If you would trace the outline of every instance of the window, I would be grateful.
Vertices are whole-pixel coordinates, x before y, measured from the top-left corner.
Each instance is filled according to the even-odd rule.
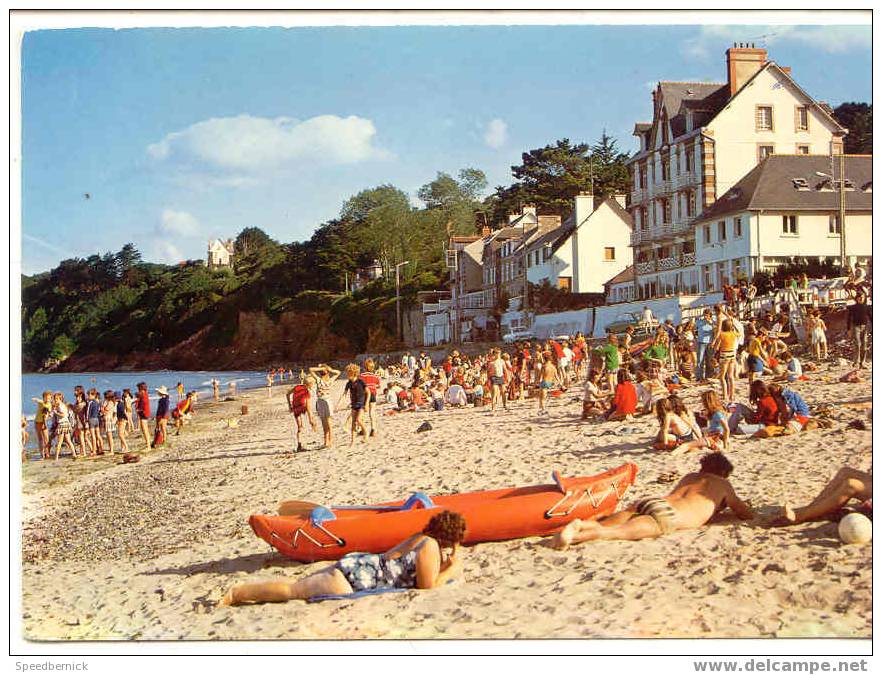
[[[721,242],[726,241],[726,223],[724,220],[718,222],[718,237]]]
[[[546,245],[543,249],[543,261],[547,261],[551,256],[551,247]]]
[[[685,173],[691,173],[693,169],[694,144],[690,142],[685,147]]]
[[[758,147],[758,161],[761,162],[769,156],[774,154],[774,145],[760,144]]]
[[[709,224],[704,226],[704,242],[706,246],[711,244],[711,228]]]
[[[798,235],[797,216],[795,215],[784,215],[782,218],[783,230],[783,234],[788,235]]]
[[[798,144],[796,147],[796,154],[806,155],[810,154],[810,145]]]
[[[685,196],[686,198],[686,216],[692,218],[695,214],[695,192],[690,190],[686,192]]]
[[[661,180],[668,180],[670,177],[670,164],[669,159],[662,159],[661,164]]]
[[[795,111],[796,113],[796,131],[808,131],[809,127],[809,121],[808,108],[805,106],[797,106]]]
[[[757,105],[756,108],[756,130],[759,131],[773,130],[773,117],[772,106]]]
[[[663,223],[669,223],[672,221],[671,210],[671,204],[669,199],[661,199],[661,206],[663,218]]]
[[[680,154],[678,150],[675,150],[673,154],[674,154],[675,164],[675,174],[678,175],[680,174]]]
[[[830,214],[829,219],[829,234],[832,235],[837,235],[837,236],[841,234],[841,226],[839,214]]]
[[[609,261],[615,261],[615,247],[604,247],[604,260]]]
[[[640,207],[640,226],[642,230],[647,230],[649,225],[648,220],[648,209],[645,207]]]
[[[734,217],[733,223],[734,237],[738,238],[742,236],[742,221],[741,217]]]
[[[639,187],[644,190],[647,186],[647,168],[645,163],[642,163],[639,168]]]

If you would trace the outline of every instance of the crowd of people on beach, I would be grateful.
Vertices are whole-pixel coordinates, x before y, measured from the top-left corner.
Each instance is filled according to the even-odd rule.
[[[346,386],[337,403],[349,394],[351,440],[376,435],[376,401],[386,401],[386,415],[422,410],[440,412],[449,407],[487,407],[490,415],[509,409],[510,404],[536,398],[539,416],[548,414],[547,401],[574,387],[583,387],[581,422],[628,421],[639,415],[654,415],[659,425],[651,448],[678,454],[703,449],[699,470],[683,477],[668,494],[640,500],[607,517],[594,521],[574,520],[552,538],[551,545],[562,550],[573,544],[599,539],[637,540],[701,526],[727,507],[740,519],[753,520],[755,512],[728,481],[734,467],[723,452],[730,449],[733,434],[762,438],[787,435],[831,425],[824,417],[815,417],[794,386],[829,357],[826,324],[820,310],[806,310],[804,326],[806,345],[801,345],[787,310],[750,315],[751,286],[744,285],[726,295],[726,302],[704,309],[697,320],[653,322],[651,312],[621,335],[609,334],[602,345],[592,345],[584,335],[520,343],[470,356],[453,349],[437,364],[428,353],[404,353],[398,361],[366,359],[363,368],[354,363],[345,366]],[[297,581],[277,581],[235,586],[221,600],[226,605],[306,599],[325,594],[344,595],[385,588],[433,588],[462,569],[457,550],[467,525],[459,514],[444,511],[423,530],[385,554],[349,554],[330,567]],[[801,507],[782,505],[776,525],[794,524],[831,516],[853,499],[860,501],[857,511],[872,517],[872,475],[844,466],[810,503]],[[321,363],[289,391],[288,403],[297,420],[297,448],[304,415],[315,428],[309,403],[312,396],[324,430],[325,447],[331,445],[330,416],[330,386],[342,373]],[[850,285],[854,303],[848,307],[847,329],[854,341],[853,370],[841,380],[858,381],[867,359],[867,331],[872,317],[865,282]],[[684,403],[683,391],[699,384],[701,409],[692,412]],[[456,526],[453,534],[439,528],[439,519]],[[798,354],[804,351],[814,358],[803,363]]]
[[[54,460],[58,459],[65,448],[72,459],[87,458],[116,454],[117,450],[128,460],[137,462],[136,455],[129,452],[138,438],[143,438],[145,449],[162,447],[168,434],[168,423],[171,418],[176,435],[180,433],[184,423],[195,415],[196,391],[185,391],[182,383],[178,382],[176,389],[177,400],[173,406],[167,386],[160,386],[154,390],[158,397],[155,403],[152,434],[150,429],[151,409],[150,392],[146,383],[140,382],[136,386],[134,395],[131,389],[99,391],[94,387],[87,389],[80,385],[74,386],[73,399],[67,400],[63,392],[43,391],[41,398],[32,398],[36,406],[34,425],[40,460],[52,459],[54,447]],[[26,449],[29,438],[26,419],[23,415],[21,445],[23,462],[28,460]]]

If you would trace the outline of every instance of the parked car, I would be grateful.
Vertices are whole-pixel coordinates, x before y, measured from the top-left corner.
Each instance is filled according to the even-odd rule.
[[[644,326],[640,314],[633,312],[626,312],[621,314],[612,322],[606,325],[606,330],[607,334],[623,334],[628,326],[634,326],[636,336],[650,333],[658,323],[655,320],[651,326]]]
[[[507,344],[512,344],[516,342],[535,339],[535,335],[533,331],[527,330],[515,330],[503,336],[503,342]]]

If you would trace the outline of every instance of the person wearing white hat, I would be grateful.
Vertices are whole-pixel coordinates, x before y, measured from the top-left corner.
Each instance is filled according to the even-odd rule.
[[[164,444],[167,431],[167,427],[170,411],[170,403],[168,389],[164,386],[159,386],[155,391],[161,396],[157,402],[156,417],[156,424],[153,447]]]

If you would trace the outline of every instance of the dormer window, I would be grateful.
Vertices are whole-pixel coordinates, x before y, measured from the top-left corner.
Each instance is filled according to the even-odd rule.
[[[800,191],[809,191],[810,187],[807,180],[804,178],[793,178],[792,181],[795,188]]]

